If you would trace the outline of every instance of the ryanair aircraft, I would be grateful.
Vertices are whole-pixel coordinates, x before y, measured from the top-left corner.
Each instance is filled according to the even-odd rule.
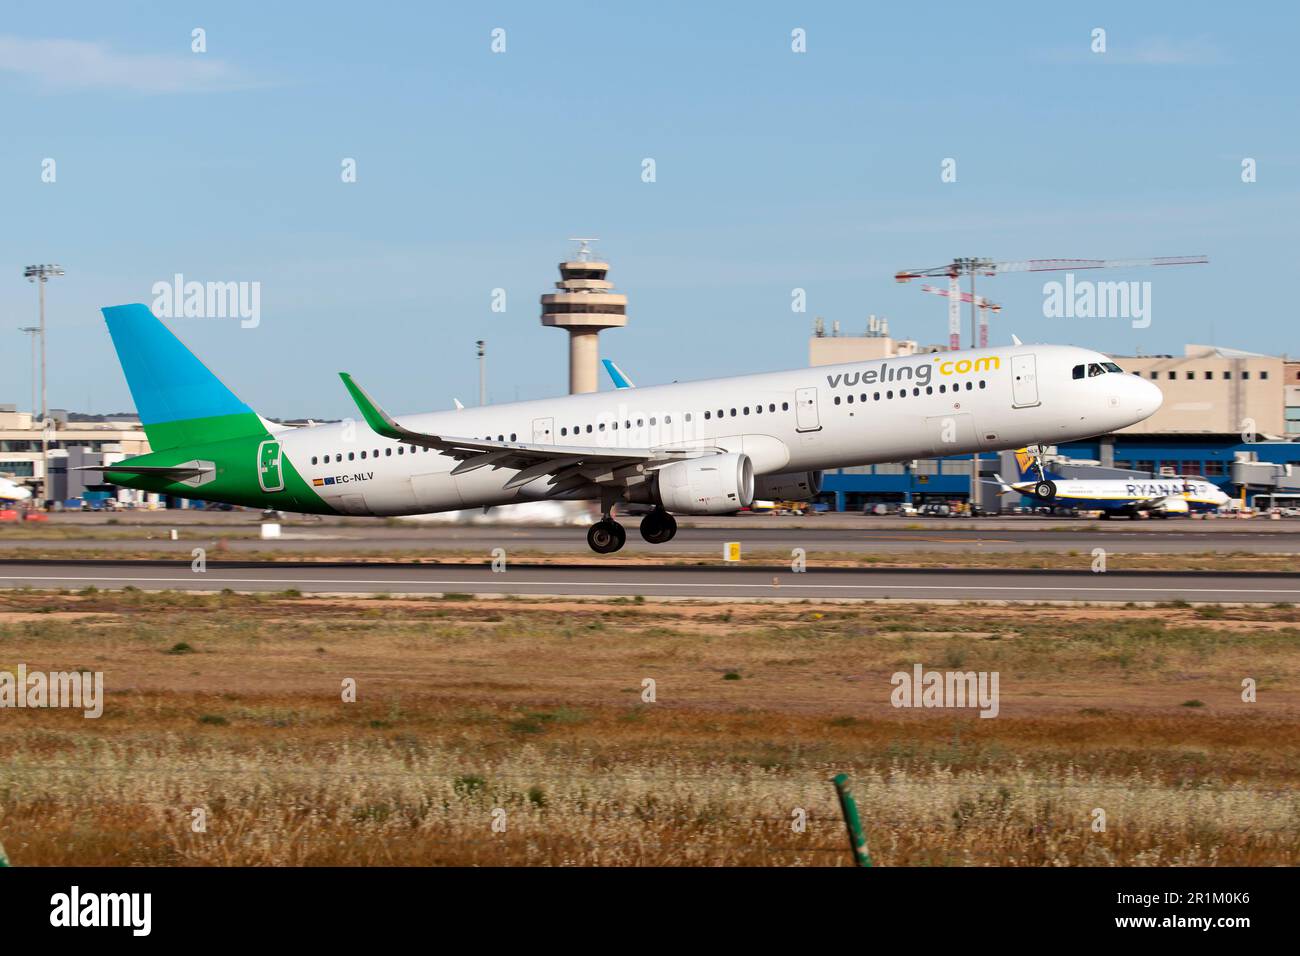
[[[1041,345],[939,353],[445,411],[390,416],[346,372],[340,374],[362,420],[295,428],[269,422],[236,397],[141,303],[102,310],[152,451],[104,468],[107,482],[182,497],[303,513],[384,516],[417,514],[552,499],[599,501],[603,517],[587,531],[590,548],[602,554],[621,549],[627,534],[612,514],[623,501],[652,505],[638,529],[645,540],[658,544],[674,537],[677,515],[730,514],[760,499],[804,500],[818,494],[824,469],[1070,441],[1100,435],[1144,420],[1162,404],[1158,387],[1120,369],[1099,353],[1076,347]]]
[[[0,476],[0,505],[31,499],[31,490],[9,479]]]
[[[1214,511],[1230,505],[1232,499],[1217,486],[1201,477],[1169,477],[1134,479],[1063,479],[1045,470],[1039,457],[1022,448],[1015,453],[1021,481],[1008,484],[1000,475],[996,477],[1003,494],[1018,492],[1054,506],[1100,511],[1103,519],[1117,514],[1137,518],[1144,512],[1163,518],[1173,514]]]

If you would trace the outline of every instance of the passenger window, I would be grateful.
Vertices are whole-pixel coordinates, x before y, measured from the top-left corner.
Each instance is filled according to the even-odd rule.
[[[685,413],[685,421],[689,423],[690,422],[692,421],[692,413]]]
[[[894,391],[890,390],[886,392],[886,398],[888,399],[892,399],[893,397],[893,392]]]
[[[405,446],[398,445],[398,454],[402,456],[405,452]]]
[[[665,424],[671,424],[671,416],[666,415],[665,418]]]
[[[731,417],[735,417],[737,414],[737,410],[736,408],[732,408],[731,407],[730,412]]]
[[[562,427],[561,432],[562,437],[567,435],[567,427]]]
[[[979,388],[983,390],[986,386],[986,381],[984,380],[980,380],[979,383]]]
[[[705,419],[707,420],[711,419],[711,412],[706,410],[704,414]]]
[[[841,404],[841,400],[840,396],[835,396],[834,399],[834,403],[835,405],[839,405]]]
[[[650,424],[651,426],[655,426],[657,422],[657,421],[656,417],[651,417],[650,420]]]
[[[355,460],[355,453],[349,452],[348,455],[348,460],[350,461]]]
[[[510,438],[511,441],[516,441],[517,437],[516,433],[511,433]]]
[[[312,456],[311,461],[312,466],[317,464],[317,456]]]
[[[878,401],[880,400],[880,394],[879,392],[875,392],[874,394],[873,392],[873,400]]]
[[[787,411],[789,410],[789,406],[788,402],[783,402],[781,408],[782,406],[782,411]]]
[[[929,395],[933,394],[933,386],[926,386],[926,394]]]
[[[385,448],[385,457],[391,457],[392,453],[392,447],[390,446]]]

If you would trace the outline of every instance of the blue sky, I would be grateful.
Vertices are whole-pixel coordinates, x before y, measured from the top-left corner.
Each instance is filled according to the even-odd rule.
[[[24,264],[56,260],[69,272],[50,286],[50,405],[109,412],[131,406],[97,307],[149,299],[152,283],[182,272],[188,279],[261,282],[262,316],[255,330],[228,319],[173,319],[172,326],[238,394],[266,415],[336,417],[351,411],[335,372],[348,369],[393,411],[437,409],[478,395],[473,340],[487,339],[493,401],[561,394],[567,385],[565,334],[539,326],[537,296],[550,289],[571,235],[599,236],[618,288],[630,296],[628,328],[604,333],[601,348],[642,384],[803,365],[814,315],[861,332],[870,313],[888,316],[894,334],[939,343],[947,333],[944,301],[892,280],[895,269],[942,264],[958,256],[1123,258],[1207,253],[1212,264],[1173,270],[1117,270],[1105,279],[1153,280],[1152,322],[1043,318],[1043,276],[1004,275],[979,287],[1005,307],[992,338],[1078,343],[1118,353],[1179,351],[1190,340],[1274,353],[1300,353],[1296,306],[1282,295],[1295,270],[1300,203],[1295,8],[1178,4],[570,4],[563,15],[543,4],[275,4],[234,1],[197,12],[172,3],[66,3],[9,2],[0,32],[0,211],[0,400],[29,404],[29,351],[17,328],[35,320],[35,291],[20,275]],[[340,182],[342,158],[357,159],[358,182]],[[206,29],[208,53],[190,53],[193,28]],[[808,312],[791,312],[791,289],[807,290]],[[1258,182],[1241,182],[1242,158],[1257,160]],[[1094,27],[1106,29],[1106,54],[1089,51]],[[791,52],[792,29],[807,30],[807,53]],[[57,183],[41,183],[41,161],[56,159]],[[957,182],[940,182],[940,162],[957,160]],[[492,54],[490,32],[506,30],[506,53]],[[496,287],[507,290],[507,312],[490,311]],[[657,182],[641,181],[643,158],[655,159]]]

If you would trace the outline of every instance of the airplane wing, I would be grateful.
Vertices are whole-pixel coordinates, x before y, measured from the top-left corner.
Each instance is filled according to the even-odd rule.
[[[549,475],[552,496],[588,483],[605,484],[623,484],[672,461],[723,452],[721,448],[618,448],[497,441],[428,434],[405,428],[379,407],[348,373],[342,372],[340,376],[369,427],[383,437],[434,450],[461,461],[451,471],[451,475],[460,475],[488,466],[519,471],[502,486],[509,490]]]
[[[1010,493],[1031,494],[1034,483],[1009,483],[999,474],[994,474],[994,480],[985,479],[981,479],[981,483],[995,485],[999,487],[999,497]]]

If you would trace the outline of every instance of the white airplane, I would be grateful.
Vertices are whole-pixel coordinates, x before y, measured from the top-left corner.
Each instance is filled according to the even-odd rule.
[[[1099,353],[1073,346],[1037,345],[937,353],[429,413],[388,415],[345,373],[340,374],[364,421],[293,428],[266,421],[225,387],[143,304],[104,308],[103,312],[153,451],[102,469],[111,483],[160,493],[278,510],[326,514],[397,516],[558,498],[600,501],[603,517],[588,529],[588,544],[599,553],[616,552],[627,536],[612,514],[620,502],[650,504],[639,531],[649,543],[666,543],[676,532],[674,516],[734,513],[757,498],[789,500],[817,495],[824,469],[1070,441],[1107,433],[1150,417],[1163,401],[1157,386],[1124,372]],[[1106,373],[1081,377],[1078,369],[1103,363]]]
[[[1064,479],[1044,469],[1040,457],[1020,448],[1016,455],[1021,481],[1010,483],[995,474],[1002,494],[1017,492],[1049,504],[1088,510],[1099,510],[1103,519],[1122,514],[1135,519],[1145,512],[1158,517],[1194,512],[1214,511],[1232,506],[1232,499],[1216,485],[1201,477],[1169,477],[1134,479]]]
[[[27,500],[32,497],[32,492],[27,488],[7,478],[0,477],[0,502],[11,503]]]

